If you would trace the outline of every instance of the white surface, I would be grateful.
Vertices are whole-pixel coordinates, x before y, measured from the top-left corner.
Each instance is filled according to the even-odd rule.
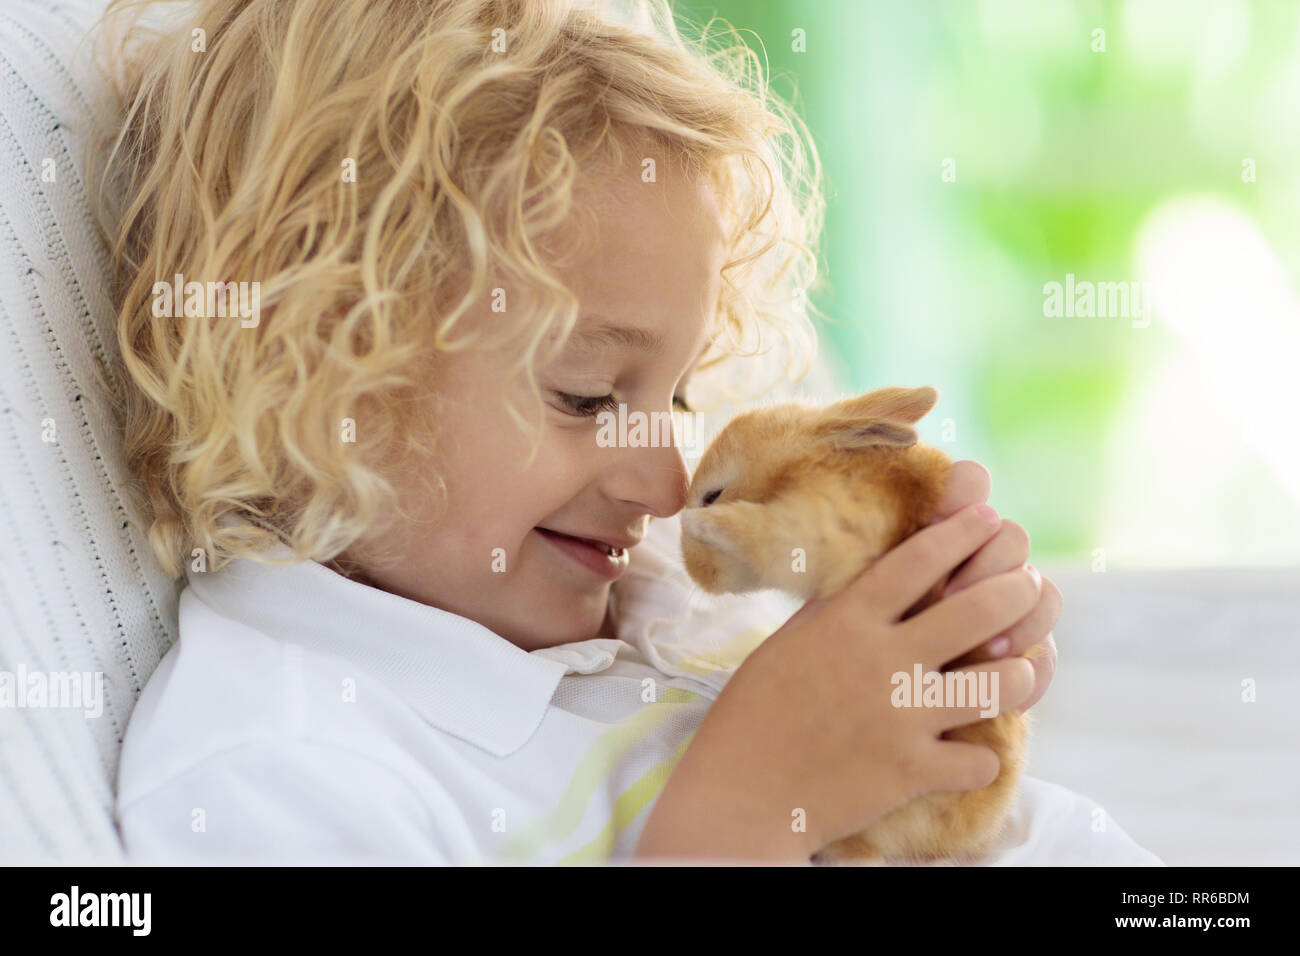
[[[1097,800],[1136,841],[1172,865],[1300,865],[1300,569],[1089,573],[1042,568],[1063,591],[1065,606],[1055,634],[1059,650],[1058,672],[1046,696],[1033,708],[1037,720],[1027,772]],[[1242,702],[1242,681],[1255,681],[1257,702]]]
[[[0,671],[46,674],[102,673],[104,697],[102,716],[88,718],[75,709],[0,707],[0,861],[29,856],[93,855],[115,860],[122,853],[112,817],[112,782],[129,713],[142,687],[175,633],[175,589],[156,566],[124,498],[120,440],[95,370],[102,367],[111,388],[121,388],[121,373],[114,365],[113,312],[107,300],[107,256],[93,233],[79,162],[88,109],[87,50],[77,46],[104,0],[6,0],[0,13],[0,238]]]

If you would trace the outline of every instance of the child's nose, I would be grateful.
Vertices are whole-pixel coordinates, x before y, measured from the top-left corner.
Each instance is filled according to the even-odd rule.
[[[628,502],[656,517],[668,517],[679,512],[686,502],[689,485],[689,474],[681,449],[676,446],[661,445],[657,447],[630,447],[622,449],[621,461],[610,476],[609,491],[611,495]]]

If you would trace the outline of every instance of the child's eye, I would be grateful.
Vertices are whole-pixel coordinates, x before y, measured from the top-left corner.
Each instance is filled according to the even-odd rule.
[[[556,391],[554,394],[558,397],[566,412],[577,417],[593,417],[602,411],[617,412],[618,404],[612,395],[598,396],[579,396]]]
[[[598,396],[579,396],[556,391],[554,394],[558,397],[568,413],[580,417],[593,417],[602,411],[617,412],[619,403],[612,395]],[[689,413],[693,411],[687,403],[684,397],[674,396],[674,403],[683,411]]]

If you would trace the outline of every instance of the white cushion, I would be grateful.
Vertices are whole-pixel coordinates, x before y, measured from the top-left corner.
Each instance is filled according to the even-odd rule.
[[[48,675],[71,672],[103,673],[102,715],[89,719],[81,710],[0,705],[0,859],[120,858],[122,850],[111,812],[118,755],[130,712],[150,674],[175,638],[177,585],[162,574],[124,497],[121,442],[95,371],[101,363],[113,388],[122,387],[108,293],[107,252],[95,237],[80,162],[89,101],[89,47],[78,45],[105,5],[105,0],[6,0],[0,15],[0,341],[0,672]],[[53,159],[56,182],[41,181],[47,159]]]

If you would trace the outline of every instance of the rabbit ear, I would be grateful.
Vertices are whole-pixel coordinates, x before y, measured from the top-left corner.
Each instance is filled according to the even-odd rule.
[[[877,446],[907,447],[918,443],[917,431],[909,426],[888,421],[854,419],[837,417],[816,428],[818,437],[841,449],[853,449]]]
[[[832,419],[847,418],[881,420],[903,424],[910,424],[916,422],[931,410],[937,402],[939,394],[937,389],[927,386],[918,388],[886,387],[836,403],[826,410],[827,416]]]

